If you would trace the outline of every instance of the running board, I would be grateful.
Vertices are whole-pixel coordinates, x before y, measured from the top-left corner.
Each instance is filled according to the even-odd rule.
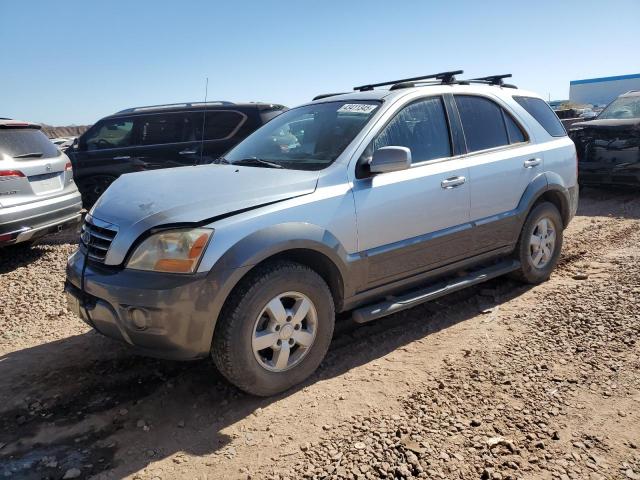
[[[488,267],[474,271],[467,275],[432,285],[427,288],[419,289],[398,297],[392,297],[387,301],[359,308],[352,312],[352,318],[357,323],[366,323],[376,319],[402,311],[451,293],[486,281],[516,270],[520,267],[520,262],[515,260],[506,260]]]

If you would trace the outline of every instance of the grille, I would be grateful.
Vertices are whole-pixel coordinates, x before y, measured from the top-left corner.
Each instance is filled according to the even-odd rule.
[[[99,226],[95,224],[99,222],[87,215],[81,229],[80,239],[89,259],[102,263],[103,264],[110,246],[117,233],[117,229],[114,225],[106,224]]]

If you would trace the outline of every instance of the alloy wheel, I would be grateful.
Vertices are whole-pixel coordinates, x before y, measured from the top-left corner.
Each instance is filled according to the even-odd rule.
[[[270,300],[259,315],[254,326],[252,340],[252,346],[255,358],[262,367],[272,372],[281,372],[298,365],[310,350],[314,342],[317,329],[318,318],[316,309],[312,301],[305,295],[299,292],[290,291],[279,295]]]

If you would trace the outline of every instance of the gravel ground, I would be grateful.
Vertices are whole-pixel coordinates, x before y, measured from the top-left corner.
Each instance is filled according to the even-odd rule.
[[[640,222],[640,197],[636,194],[589,190],[583,193],[579,214],[568,229],[561,264],[549,282],[531,289],[503,278],[362,327],[341,322],[327,358],[316,375],[299,388],[268,400],[242,394],[219,378],[208,362],[178,363],[136,357],[124,347],[94,333],[67,311],[62,292],[65,259],[73,251],[72,236],[56,237],[29,250],[19,248],[0,251],[0,477],[17,478],[291,478],[582,479],[640,479]]]

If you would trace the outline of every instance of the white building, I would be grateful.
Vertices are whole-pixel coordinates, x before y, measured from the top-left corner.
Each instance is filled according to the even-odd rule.
[[[590,79],[576,80],[570,82],[570,102],[578,104],[590,104],[599,106],[603,106],[608,104],[618,96],[631,90],[640,90],[640,74],[631,74],[627,75],[606,77]]]

